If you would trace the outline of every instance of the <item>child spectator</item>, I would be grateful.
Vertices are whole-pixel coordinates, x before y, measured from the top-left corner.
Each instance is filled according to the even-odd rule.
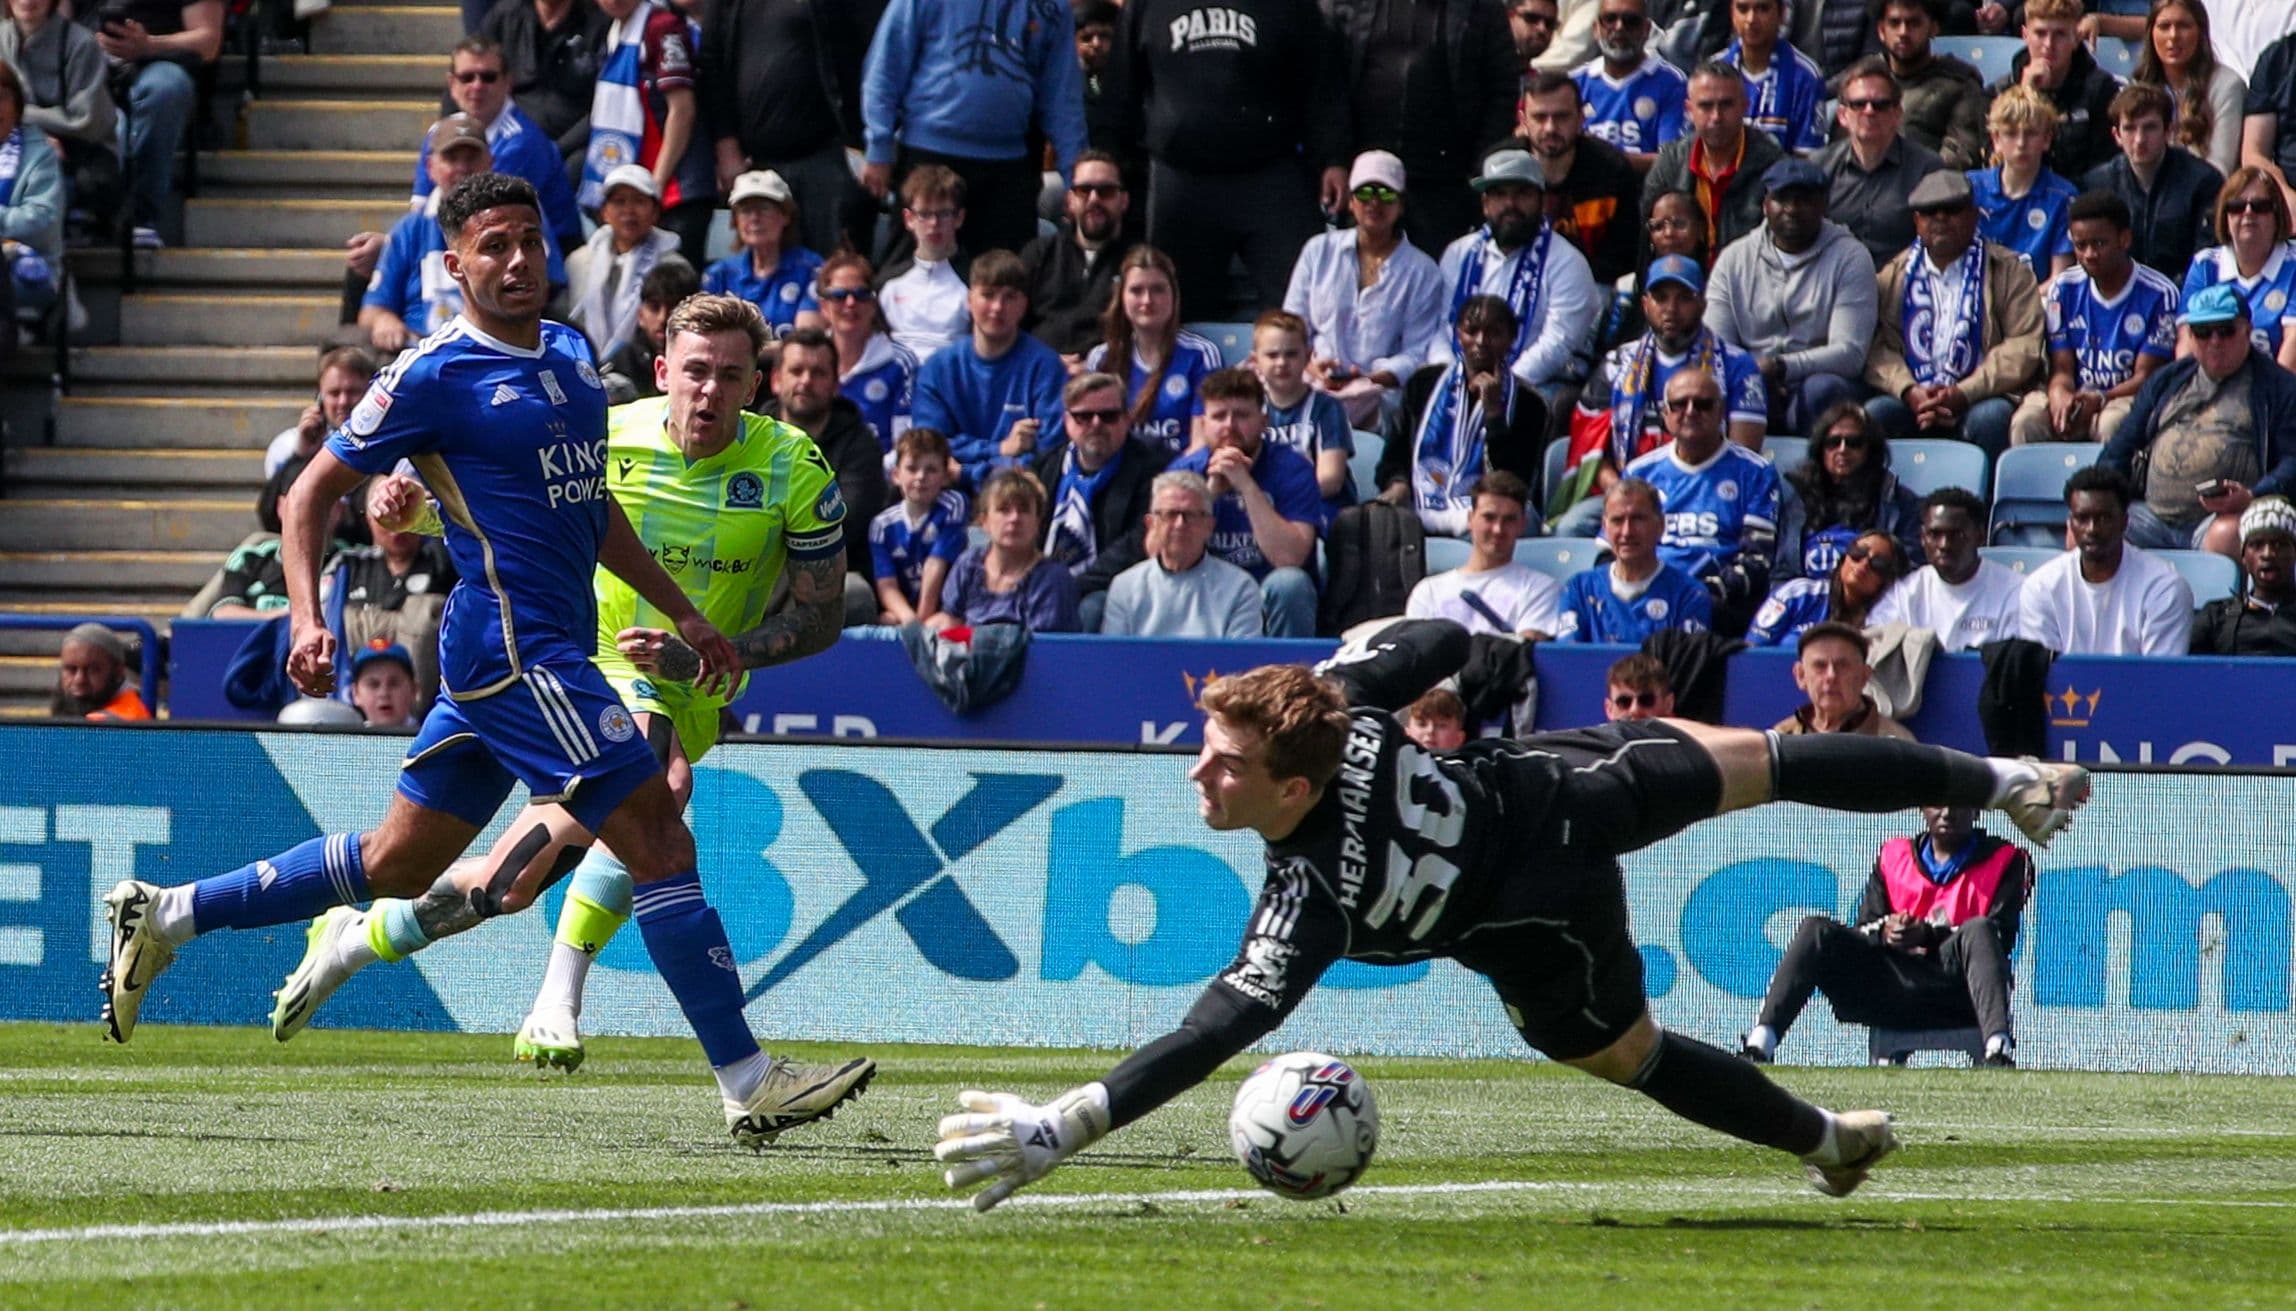
[[[2073,264],[2068,212],[2078,189],[2049,168],[2046,161],[2060,121],[2057,111],[2043,94],[2023,85],[2007,88],[1994,101],[1987,117],[1996,165],[1967,173],[1980,215],[1979,231],[1982,239],[2008,248],[2022,257],[2040,282],[2046,282]]]
[[[1046,556],[1041,549],[1048,494],[1034,474],[1022,469],[1006,468],[989,477],[980,496],[980,519],[990,538],[986,545],[968,547],[950,570],[941,590],[942,611],[922,621],[935,632],[961,624],[1018,623],[1037,633],[1080,631],[1076,582],[1066,566]]]
[[[662,214],[661,192],[654,176],[638,164],[624,164],[612,170],[605,179],[601,224],[583,248],[570,257],[566,266],[573,311],[569,321],[584,332],[597,354],[609,357],[635,334],[645,278],[662,262],[681,259],[677,234],[656,226]]]
[[[900,187],[902,223],[915,244],[912,255],[892,260],[879,275],[877,290],[883,316],[894,341],[914,354],[920,363],[965,334],[971,324],[966,300],[970,263],[960,252],[957,239],[965,218],[965,183],[954,171],[942,165],[923,165],[911,170]]]
[[[401,727],[413,724],[417,690],[412,657],[404,646],[375,639],[350,660],[350,699],[367,726],[374,727]]]
[[[1182,329],[1177,277],[1172,261],[1161,252],[1143,244],[1126,253],[1117,271],[1117,292],[1102,317],[1103,342],[1086,354],[1085,371],[1110,373],[1126,379],[1131,434],[1168,454],[1180,454],[1195,445],[1203,403],[1197,392],[1202,379],[1223,367],[1218,346],[1204,337]]]
[[[710,136],[701,123],[694,83],[694,28],[687,16],[654,0],[601,0],[599,7],[611,21],[594,90],[582,184],[576,200],[586,212],[601,213],[613,188],[612,176],[623,167],[636,168],[652,180],[650,195],[662,209],[658,221],[674,234],[687,262],[701,266],[715,200],[715,167]]]
[[[775,339],[784,338],[797,326],[824,326],[815,296],[815,278],[823,262],[822,257],[792,240],[798,209],[791,187],[777,172],[764,170],[741,173],[732,183],[731,204],[734,232],[741,249],[709,266],[703,277],[703,289],[709,293],[736,295],[758,307]]]
[[[913,353],[896,343],[886,330],[877,292],[872,287],[872,267],[864,257],[847,252],[830,256],[818,269],[815,296],[836,346],[841,368],[839,392],[858,407],[890,461],[898,439],[910,426],[919,361]]]
[[[1353,434],[1343,402],[1333,393],[1310,385],[1307,376],[1309,333],[1305,320],[1279,309],[1263,313],[1254,325],[1252,364],[1267,392],[1268,440],[1292,447],[1313,465],[1325,506],[1333,512],[1357,502],[1349,461],[1354,453]]]
[[[894,445],[893,481],[902,499],[877,515],[868,528],[880,623],[894,625],[928,620],[941,610],[941,588],[950,570],[968,546],[966,499],[950,487],[950,449],[946,436],[934,428],[906,428]]]
[[[1405,711],[1405,733],[1415,744],[1429,751],[1446,751],[1456,749],[1466,742],[1465,705],[1455,691],[1439,686],[1428,691],[1411,704]]]
[[[656,363],[665,350],[664,329],[669,313],[684,300],[700,292],[700,283],[691,266],[682,259],[664,260],[647,273],[641,287],[635,330],[627,341],[606,357],[600,373],[611,405],[662,394],[656,380]]]

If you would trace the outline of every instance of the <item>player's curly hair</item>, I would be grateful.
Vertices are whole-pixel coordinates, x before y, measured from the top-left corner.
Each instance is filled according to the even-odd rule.
[[[1269,775],[1278,780],[1304,776],[1318,790],[1328,785],[1338,769],[1350,721],[1346,701],[1338,685],[1299,665],[1279,665],[1208,679],[1198,699],[1199,707],[1237,729],[1258,735],[1264,744]]]
[[[450,243],[456,240],[465,224],[473,217],[488,210],[505,206],[522,206],[535,210],[539,216],[541,208],[535,187],[523,178],[496,172],[487,172],[474,175],[454,184],[440,200],[436,217],[443,234]]]
[[[722,332],[743,332],[749,339],[753,358],[761,353],[772,338],[756,305],[738,296],[721,294],[697,293],[687,297],[675,306],[664,323],[663,338],[665,346],[682,333],[692,333],[707,337]]]

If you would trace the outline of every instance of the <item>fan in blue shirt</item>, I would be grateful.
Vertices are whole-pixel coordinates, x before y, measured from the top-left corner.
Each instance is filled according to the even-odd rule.
[[[1986,116],[1996,167],[1967,172],[1979,215],[1979,236],[2016,252],[2042,283],[2072,264],[2068,210],[2079,189],[2047,167],[2046,159],[2059,123],[2059,113],[2044,95],[2027,87],[2017,85],[2001,92]]]
[[[1819,106],[1827,98],[1824,75],[1813,60],[1780,38],[1783,16],[1782,0],[1738,0],[1729,7],[1737,35],[1717,57],[1720,62],[1739,68],[1746,76],[1746,126],[1765,131],[1792,154],[1813,150],[1825,145],[1825,122]],[[1763,66],[1759,74],[1749,67],[1749,46]]]
[[[1604,32],[1605,54],[1574,69],[1570,75],[1579,89],[1584,108],[1585,133],[1632,154],[1654,155],[1662,146],[1684,135],[1688,77],[1680,70],[1655,54],[1636,55],[1648,26],[1644,18],[1631,44]],[[1627,52],[1622,61],[1626,71],[1613,73],[1611,47],[1615,43]]]
[[[1613,555],[1612,561],[1577,573],[1564,582],[1556,640],[1640,645],[1651,633],[1667,629],[1706,630],[1712,623],[1712,599],[1702,582],[1661,560],[1658,549],[1665,529],[1657,489],[1640,478],[1628,477],[1613,485],[1603,501],[1602,534]]]
[[[971,336],[934,353],[917,372],[913,423],[945,433],[969,487],[979,488],[997,468],[1030,465],[1062,440],[1062,391],[1069,374],[1059,354],[1019,328],[1027,309],[1026,273],[1017,255],[993,249],[972,263],[967,305],[972,319]]]
[[[775,338],[786,338],[804,314],[819,315],[821,308],[815,296],[815,279],[824,262],[819,254],[788,242],[796,226],[796,198],[786,182],[772,170],[757,170],[740,174],[733,183],[731,205],[738,250],[708,266],[703,275],[704,292],[736,295],[758,307]]]
[[[1206,443],[1176,459],[1168,469],[1205,476],[1214,495],[1213,532],[1207,552],[1245,570],[1262,584],[1264,629],[1270,637],[1306,637],[1314,634],[1317,590],[1309,570],[1317,540],[1325,526],[1324,505],[1313,466],[1292,447],[1266,440],[1265,394],[1257,377],[1246,368],[1229,368],[1213,373],[1204,384]]]
[[[438,192],[492,168],[491,150],[475,119],[461,113],[437,121],[426,136],[425,176],[437,187],[421,207],[398,220],[390,231],[362,301],[358,322],[376,349],[394,352],[448,325],[462,309],[462,289],[444,268],[448,243],[436,217]],[[550,286],[563,288],[567,280],[559,245],[546,226],[544,235]]]
[[[458,48],[452,58],[448,93],[457,108],[482,128],[491,152],[495,171],[526,179],[537,191],[546,230],[561,249],[578,249],[586,236],[561,151],[548,133],[511,100],[512,85],[499,48],[482,53]],[[429,169],[433,145],[428,132],[413,175],[412,206],[420,210],[439,186]]]

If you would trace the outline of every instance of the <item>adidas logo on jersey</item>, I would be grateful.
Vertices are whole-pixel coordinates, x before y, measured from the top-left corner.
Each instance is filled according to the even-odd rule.
[[[507,404],[515,403],[519,398],[519,394],[516,389],[506,383],[500,383],[491,396],[491,404],[498,407]]]

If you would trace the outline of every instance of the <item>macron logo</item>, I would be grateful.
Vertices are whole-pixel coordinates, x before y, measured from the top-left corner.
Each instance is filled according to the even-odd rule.
[[[507,383],[498,384],[491,398],[491,405],[497,407],[507,404],[515,403],[519,398],[519,393]]]

